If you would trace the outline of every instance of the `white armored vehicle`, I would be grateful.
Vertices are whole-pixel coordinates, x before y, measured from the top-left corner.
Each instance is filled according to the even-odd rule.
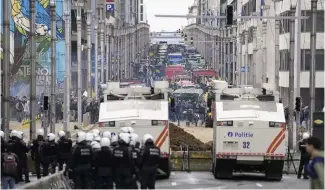
[[[102,131],[108,130],[114,135],[118,135],[122,127],[132,127],[141,139],[145,134],[150,134],[154,137],[155,145],[161,149],[161,159],[158,171],[159,174],[169,178],[171,169],[170,158],[170,145],[168,117],[168,96],[167,89],[169,85],[167,81],[155,81],[154,88],[146,87],[133,87],[121,88],[119,82],[108,82],[106,91],[104,93],[104,102],[100,104],[99,121],[99,126]]]
[[[279,99],[278,92],[274,92],[264,89],[265,90],[249,87],[225,89],[217,96],[214,104],[215,110],[214,114],[213,127],[214,131],[213,136],[213,166],[212,170],[215,178],[231,178],[234,172],[264,172],[267,179],[281,180],[285,154],[286,154],[286,128],[284,111],[282,103],[278,103]]]

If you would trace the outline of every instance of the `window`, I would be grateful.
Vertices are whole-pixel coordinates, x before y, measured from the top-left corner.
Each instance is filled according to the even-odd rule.
[[[280,20],[280,34],[287,33],[289,32],[290,20],[286,19],[282,20]],[[285,12],[285,13],[280,14],[280,16],[289,16],[289,12]]]
[[[143,4],[143,0],[140,0],[140,3]]]
[[[140,21],[143,21],[143,14],[140,14]]]
[[[312,26],[312,12],[310,11],[302,11],[302,16],[308,16],[308,19],[305,19],[301,21],[301,32],[311,32]],[[316,31],[319,32],[324,32],[324,10],[317,10],[316,23]]]
[[[141,13],[145,12],[143,10],[143,6],[141,4],[140,9],[140,13]]]
[[[286,50],[282,50],[284,51],[280,51],[280,71],[288,71],[289,69],[289,59],[288,55],[289,57],[289,52]]]
[[[302,57],[301,62],[302,70],[306,70],[306,71],[310,70],[311,58],[310,50],[301,50]],[[324,49],[318,49],[320,50],[316,50],[316,55],[315,59],[316,59],[315,67],[316,71],[324,71]]]
[[[253,27],[250,27],[248,31],[248,43],[252,43],[253,41]]]

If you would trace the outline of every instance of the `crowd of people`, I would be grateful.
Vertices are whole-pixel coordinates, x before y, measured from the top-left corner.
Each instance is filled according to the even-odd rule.
[[[138,189],[138,181],[141,185],[141,189],[154,189],[157,169],[160,157],[160,149],[155,145],[152,135],[148,134],[143,136],[142,147],[137,135],[131,127],[123,127],[118,135],[105,130],[101,135],[99,130],[95,129],[91,132],[86,133],[81,131],[77,133],[77,141],[74,147],[71,139],[67,138],[63,130],[58,133],[59,140],[55,141],[56,135],[50,132],[45,139],[44,135],[44,131],[41,129],[37,131],[37,138],[33,140],[31,144],[26,144],[23,140],[23,132],[19,131],[12,131],[8,141],[4,141],[4,134],[1,130],[1,151],[2,155],[1,164],[1,177],[2,189],[13,189],[17,183],[24,181],[29,184],[29,178],[28,159],[27,155],[30,150],[31,158],[34,162],[37,178],[41,179],[41,165],[43,169],[42,174],[46,177],[49,173],[49,167],[53,168],[51,173],[55,173],[58,165],[58,170],[64,170],[64,175],[68,176],[73,182],[75,189],[114,189]]]

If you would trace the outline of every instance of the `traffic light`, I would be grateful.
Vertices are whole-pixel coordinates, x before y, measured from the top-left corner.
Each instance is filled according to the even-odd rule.
[[[262,94],[265,95],[266,95],[266,89],[264,88],[262,88]]]
[[[187,41],[187,34],[185,34],[184,37],[184,41]]]
[[[49,97],[48,96],[44,96],[43,99],[43,110],[45,111],[49,109]]]
[[[231,5],[227,5],[226,14],[227,15],[226,18],[226,25],[233,25],[233,6]]]
[[[301,97],[296,97],[295,109],[296,111],[300,111],[301,109]]]
[[[193,45],[193,41],[194,43],[193,38],[192,36],[191,39],[191,43],[190,41],[191,45]]]

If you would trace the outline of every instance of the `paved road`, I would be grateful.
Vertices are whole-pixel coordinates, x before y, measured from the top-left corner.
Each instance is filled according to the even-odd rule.
[[[193,172],[189,173],[185,172],[172,172],[171,177],[165,180],[157,180],[156,185],[156,189],[309,189],[309,180],[301,180],[297,179],[295,175],[284,175],[282,181],[278,182],[270,181],[266,181],[263,176],[250,175],[246,174],[245,176],[239,174],[235,176],[233,180],[218,180],[214,178],[211,172]]]
[[[189,173],[185,172],[172,172],[170,179],[158,179],[156,182],[156,189],[309,189],[309,180],[297,179],[295,175],[284,175],[282,181],[278,182],[270,181],[265,180],[263,176],[250,175],[248,174],[242,175],[238,174],[231,180],[218,180],[214,178],[211,172],[193,172]],[[16,189],[23,187],[24,183],[21,183],[16,186]],[[31,181],[37,180],[36,176],[32,176]]]

